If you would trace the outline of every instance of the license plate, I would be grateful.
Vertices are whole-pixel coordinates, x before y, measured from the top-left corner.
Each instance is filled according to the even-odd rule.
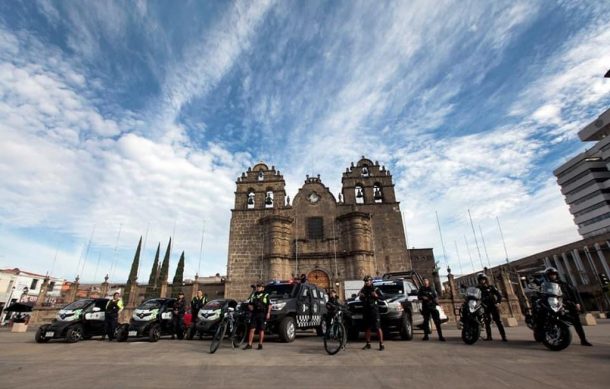
[[[137,331],[129,331],[128,334],[128,336],[137,336]]]
[[[50,331],[48,331],[45,333],[45,337],[50,338],[54,337],[54,332]]]
[[[360,320],[364,317],[360,314],[354,314],[353,316],[352,314],[352,319],[356,320]]]

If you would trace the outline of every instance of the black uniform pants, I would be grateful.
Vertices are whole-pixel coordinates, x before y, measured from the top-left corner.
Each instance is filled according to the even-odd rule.
[[[111,340],[115,338],[115,332],[118,325],[118,316],[119,315],[115,314],[106,313],[105,316],[105,332],[109,339]]]
[[[582,342],[586,341],[586,336],[581,322],[580,321],[579,313],[576,309],[576,307],[571,305],[567,305],[567,314],[568,318],[572,324],[581,341]]]
[[[429,307],[424,306],[422,309],[422,313],[424,321],[423,323],[424,335],[427,337],[431,332],[429,323],[431,317],[435,325],[439,336],[439,337],[443,337],[442,333],[440,317],[439,311],[437,310],[435,306]]]
[[[487,339],[492,339],[491,330],[491,320],[493,320],[498,328],[500,334],[502,339],[506,339],[505,330],[501,321],[500,314],[497,306],[493,304],[485,305],[484,320]]]
[[[181,314],[175,314],[177,315],[173,315],[173,328],[174,334],[176,334],[180,340],[182,338],[184,334],[184,316]]]

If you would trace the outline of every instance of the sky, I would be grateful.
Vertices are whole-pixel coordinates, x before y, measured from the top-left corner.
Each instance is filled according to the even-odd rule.
[[[500,228],[511,260],[581,239],[551,171],[588,146],[577,139],[577,132],[610,106],[610,80],[602,77],[610,67],[610,3],[594,1],[211,1],[0,1],[0,265],[98,283],[108,273],[112,282],[126,279],[140,235],[144,245],[138,280],[146,282],[158,244],[162,255],[172,235],[171,278],[182,250],[186,255],[185,278],[226,272],[229,226],[237,177],[260,160],[279,168],[286,179],[288,196],[294,197],[307,175],[318,175],[336,196],[340,191],[342,171],[364,155],[391,170],[411,247],[432,247],[444,275],[447,265],[458,275],[506,261]],[[436,215],[442,230],[442,245]]]

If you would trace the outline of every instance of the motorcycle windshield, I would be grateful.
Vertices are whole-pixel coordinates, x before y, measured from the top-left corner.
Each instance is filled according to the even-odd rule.
[[[481,291],[479,288],[473,287],[469,287],[466,292],[466,296],[469,297],[479,300],[481,299]]]
[[[542,293],[546,294],[547,295],[559,297],[562,296],[562,292],[560,287],[559,284],[552,282],[544,282],[541,287]]]

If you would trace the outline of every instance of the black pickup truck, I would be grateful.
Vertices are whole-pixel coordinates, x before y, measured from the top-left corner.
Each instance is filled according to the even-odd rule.
[[[324,318],[327,312],[326,307],[328,296],[325,291],[312,284],[289,281],[276,281],[266,285],[265,292],[269,294],[270,301],[272,306],[271,317],[266,326],[266,331],[270,333],[274,333],[278,334],[281,341],[286,342],[291,342],[295,340],[297,330],[316,329],[319,336],[324,333],[326,324]]]

